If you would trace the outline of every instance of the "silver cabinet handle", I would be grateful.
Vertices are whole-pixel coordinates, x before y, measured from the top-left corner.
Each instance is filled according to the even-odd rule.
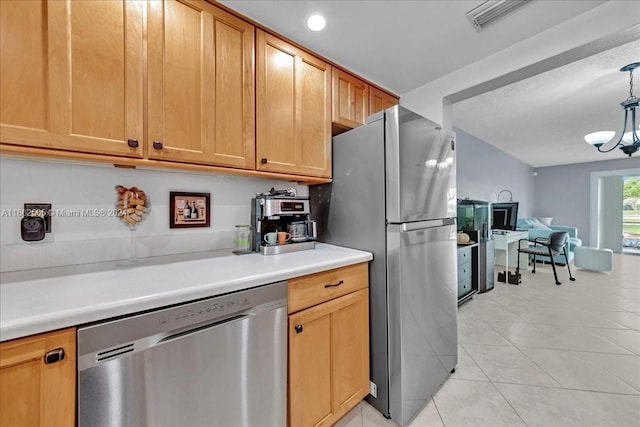
[[[60,361],[64,359],[65,355],[64,349],[62,348],[58,348],[45,353],[44,358],[44,363],[47,364],[55,363]]]

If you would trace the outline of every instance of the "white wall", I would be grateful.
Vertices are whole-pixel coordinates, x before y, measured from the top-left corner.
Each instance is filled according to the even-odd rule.
[[[596,243],[590,234],[590,225],[592,220],[590,210],[590,182],[592,173],[599,172],[613,171],[622,170],[640,170],[640,158],[636,153],[635,157],[604,161],[537,168],[537,175],[535,181],[535,208],[533,212],[534,216],[554,217],[552,224],[573,226],[578,228],[578,237],[582,239],[584,245],[590,244],[595,246]]]
[[[475,137],[455,127],[457,147],[457,190],[458,198],[466,198],[496,202],[500,190],[506,189],[512,192],[513,201],[519,202],[518,211],[518,217],[530,217],[534,206],[534,181],[533,170],[530,166]],[[500,201],[509,201],[509,194],[505,192],[500,195]]]
[[[280,188],[295,187],[300,195],[308,195],[308,189],[286,181],[219,175],[165,171],[115,168],[111,165],[98,165],[60,161],[16,159],[3,156],[0,160],[0,206],[2,213],[0,220],[0,272],[124,259],[130,254],[130,231],[114,216],[94,217],[53,217],[52,230],[43,241],[30,243],[22,241],[20,234],[20,217],[11,213],[14,209],[22,209],[24,202],[51,203],[53,210],[71,212],[87,209],[112,209],[116,201],[115,185],[137,186],[149,195],[152,206],[151,214],[139,227],[136,234],[138,256],[143,257],[233,248],[234,224],[250,224],[250,200],[256,193],[268,191],[271,187]],[[169,229],[169,191],[209,192],[211,196],[211,219],[209,228]]]

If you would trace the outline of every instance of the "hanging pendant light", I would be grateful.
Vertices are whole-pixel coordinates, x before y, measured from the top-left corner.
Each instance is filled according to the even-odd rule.
[[[636,112],[640,104],[640,100],[633,95],[633,70],[640,66],[640,62],[634,62],[623,67],[619,70],[624,72],[629,71],[630,79],[630,96],[624,101],[620,103],[625,112],[623,128],[619,139],[614,145],[607,149],[603,149],[602,146],[612,140],[615,134],[613,131],[602,131],[589,134],[584,137],[586,142],[596,147],[598,151],[604,153],[609,152],[617,147],[629,156],[640,149],[640,134],[636,119]],[[631,130],[627,132],[627,124],[629,113],[631,116]]]

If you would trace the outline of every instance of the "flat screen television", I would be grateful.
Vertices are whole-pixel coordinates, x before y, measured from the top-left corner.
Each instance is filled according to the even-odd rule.
[[[516,229],[516,225],[518,210],[518,202],[499,202],[491,204],[492,210],[492,229],[496,229],[513,231]]]

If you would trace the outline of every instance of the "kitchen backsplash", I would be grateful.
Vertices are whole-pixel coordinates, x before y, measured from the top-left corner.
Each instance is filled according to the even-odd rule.
[[[30,160],[2,157],[0,161],[0,272],[128,259],[130,252],[130,231],[112,214],[117,196],[114,187],[119,184],[127,187],[136,186],[145,191],[151,202],[151,213],[136,231],[137,257],[146,257],[233,248],[234,225],[250,223],[250,200],[256,193],[267,191],[271,188],[295,188],[299,195],[308,195],[308,188],[287,181],[172,171],[116,168],[112,165],[99,165],[48,160]],[[169,191],[208,192],[211,196],[211,218],[209,228],[169,229]],[[52,230],[41,242],[26,242],[21,239],[20,228],[21,216],[17,215],[25,203],[52,203]]]

